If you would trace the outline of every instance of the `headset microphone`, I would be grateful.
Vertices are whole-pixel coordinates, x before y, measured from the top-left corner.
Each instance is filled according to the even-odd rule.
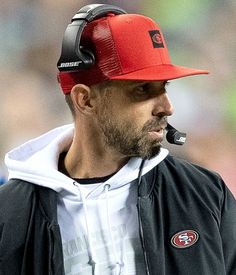
[[[183,145],[185,143],[186,139],[186,133],[184,133],[180,132],[168,123],[166,129],[167,130],[166,139],[169,143],[179,145]]]

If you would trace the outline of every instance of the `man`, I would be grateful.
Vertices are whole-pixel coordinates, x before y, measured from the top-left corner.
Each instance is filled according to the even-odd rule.
[[[57,128],[9,152],[6,157],[10,180],[0,190],[0,274],[14,275],[71,274],[109,274],[212,275],[236,275],[236,203],[231,193],[217,174],[169,155],[167,150],[161,146],[167,124],[167,117],[173,115],[173,108],[166,92],[167,80],[208,72],[178,66],[171,64],[165,42],[159,26],[149,18],[141,15],[107,13],[100,17],[96,18],[84,26],[81,39],[72,35],[77,44],[83,47],[83,52],[92,52],[95,60],[89,68],[76,70],[62,69],[69,66],[76,66],[84,61],[59,61],[58,66],[60,70],[58,78],[74,118],[74,124]],[[67,51],[63,48],[62,55]]]

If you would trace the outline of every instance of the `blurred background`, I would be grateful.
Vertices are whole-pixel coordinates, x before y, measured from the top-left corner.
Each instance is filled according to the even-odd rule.
[[[168,91],[175,107],[175,114],[170,118],[170,122],[181,131],[187,132],[188,138],[186,144],[181,147],[165,144],[172,153],[220,173],[230,189],[236,196],[236,140],[236,42],[236,0],[174,0],[170,1],[162,0],[138,0],[124,1],[102,1],[96,2],[118,5],[130,13],[140,13],[150,17],[157,21],[161,27],[168,45],[172,61],[176,64],[194,67],[201,69],[208,69],[212,74],[205,76],[198,76],[172,81],[168,87]],[[94,1],[58,0],[1,0],[0,7],[0,83],[1,87],[0,114],[0,182],[8,176],[4,164],[4,154],[14,147],[55,127],[72,122],[71,116],[64,101],[64,97],[57,82],[57,72],[56,65],[61,49],[61,43],[65,29],[71,18],[81,6],[88,4],[95,3]]]

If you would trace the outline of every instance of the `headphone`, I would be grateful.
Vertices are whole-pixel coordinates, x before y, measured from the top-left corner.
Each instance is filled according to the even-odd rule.
[[[112,5],[104,4],[91,4],[83,7],[79,10],[71,20],[71,23],[67,27],[63,39],[61,55],[57,63],[57,67],[60,72],[70,72],[87,69],[94,65],[95,61],[95,58],[93,53],[87,49],[83,48],[80,44],[83,31],[86,25],[90,22],[105,16],[110,13],[117,15],[122,14],[126,14],[126,11],[118,7]]]

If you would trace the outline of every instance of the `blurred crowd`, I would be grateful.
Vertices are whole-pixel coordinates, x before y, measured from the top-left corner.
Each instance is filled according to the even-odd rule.
[[[128,12],[139,13],[149,16],[161,24],[173,63],[209,70],[211,75],[192,77],[171,81],[168,91],[175,107],[175,114],[169,121],[181,131],[186,131],[188,139],[185,145],[180,147],[165,144],[172,153],[220,173],[230,189],[236,196],[236,171],[235,167],[236,153],[236,80],[235,76],[236,68],[236,0],[174,0],[170,1],[160,0],[142,0],[124,1],[99,1],[99,3],[115,4],[123,8]],[[57,70],[56,65],[61,49],[61,43],[65,29],[71,18],[79,8],[95,1],[57,0],[1,0],[0,9],[0,81],[1,85],[0,120],[0,184],[8,176],[4,164],[4,154],[14,147],[54,127],[73,122],[57,82]]]

